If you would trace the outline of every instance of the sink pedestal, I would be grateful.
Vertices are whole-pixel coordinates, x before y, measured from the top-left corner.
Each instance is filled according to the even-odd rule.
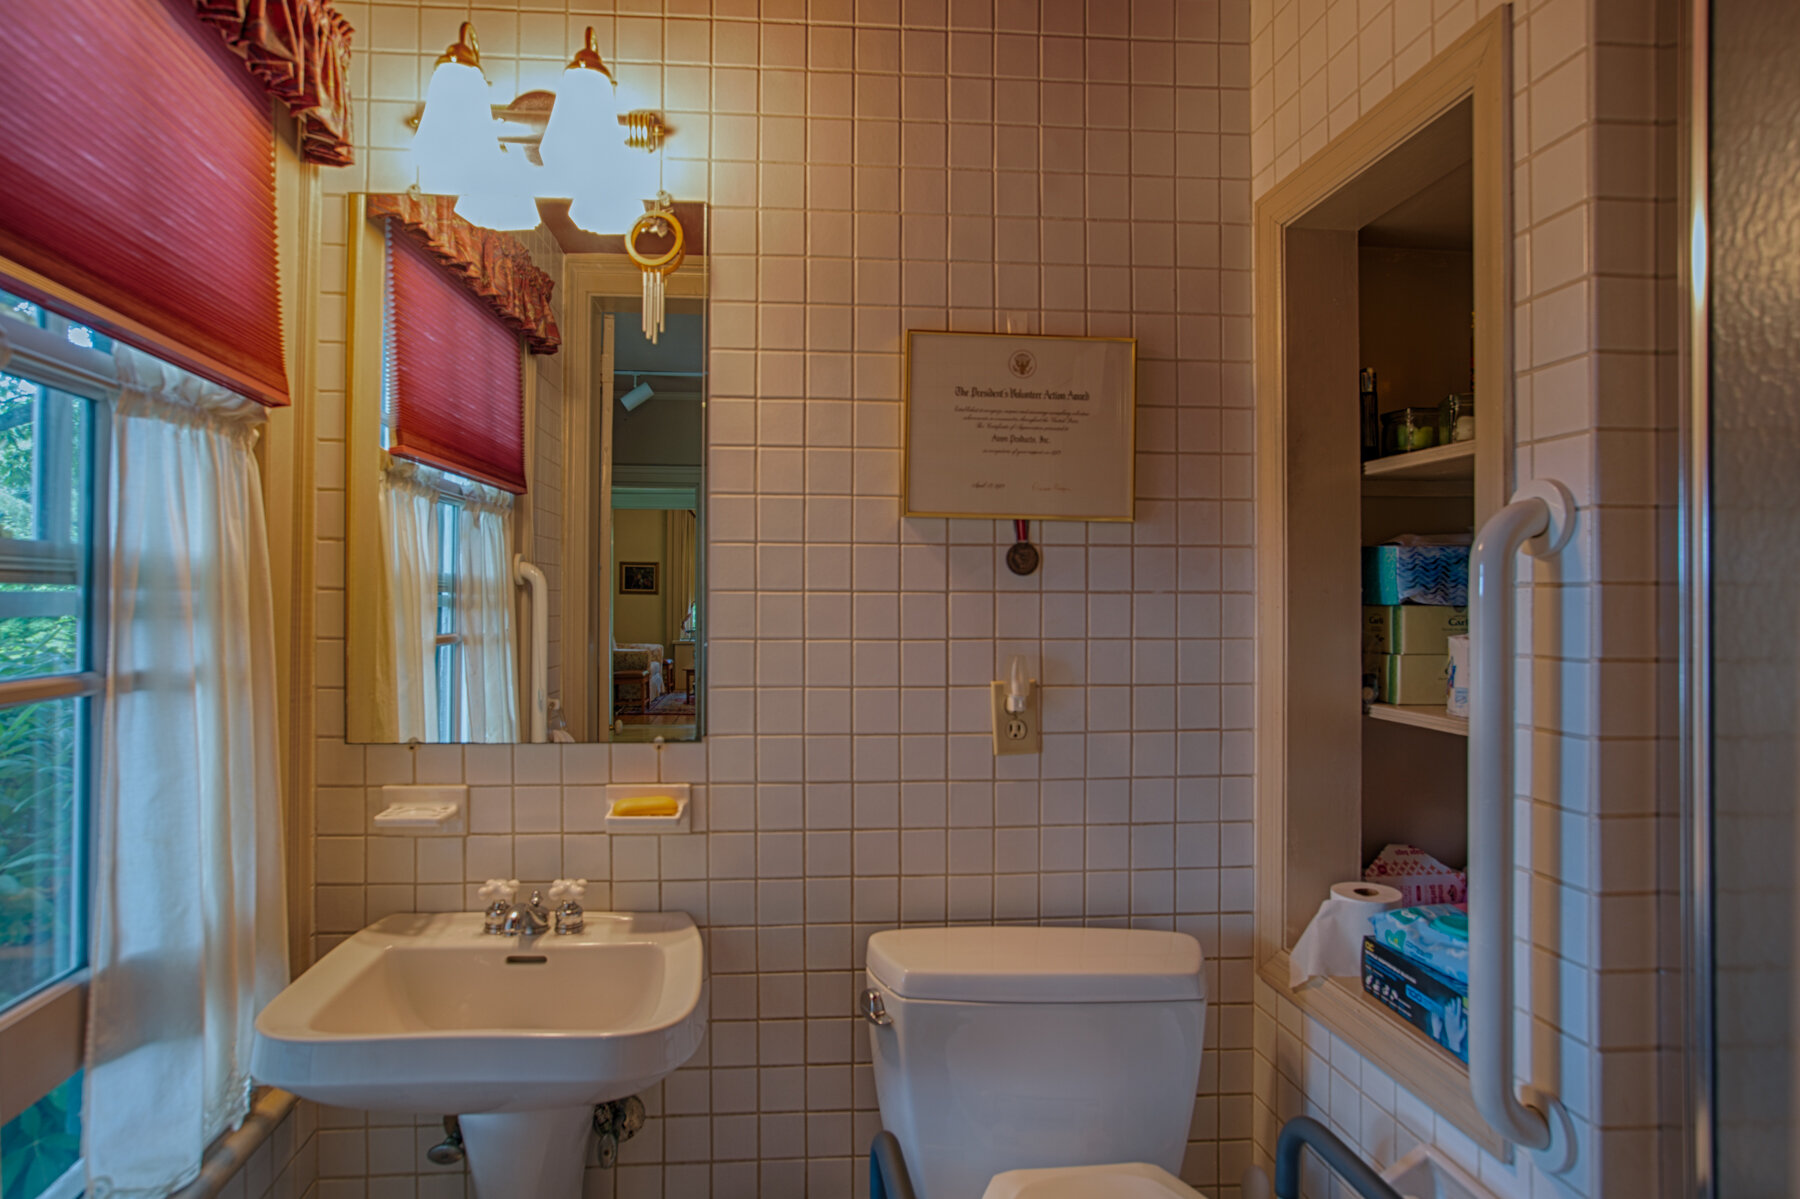
[[[459,1121],[476,1199],[580,1199],[593,1119],[591,1104],[577,1107],[509,1113],[461,1115]]]

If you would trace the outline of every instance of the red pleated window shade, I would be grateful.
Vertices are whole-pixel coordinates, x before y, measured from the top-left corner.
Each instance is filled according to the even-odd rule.
[[[388,223],[389,383],[394,425],[389,452],[521,494],[525,493],[523,384],[519,336],[431,255]]]
[[[0,285],[269,405],[288,404],[275,233],[273,134],[269,99],[214,29],[197,18],[191,0],[9,0],[0,6],[0,80],[7,81],[0,109],[0,254],[22,270],[0,269]]]

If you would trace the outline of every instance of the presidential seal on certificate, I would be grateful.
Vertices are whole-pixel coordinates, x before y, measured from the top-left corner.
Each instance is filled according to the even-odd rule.
[[[1134,517],[1135,387],[1135,339],[915,331],[908,331],[904,395],[904,511],[907,516],[1060,520],[1129,521]]]

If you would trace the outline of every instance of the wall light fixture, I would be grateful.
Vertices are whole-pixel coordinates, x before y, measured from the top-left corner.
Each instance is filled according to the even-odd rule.
[[[539,222],[534,198],[570,199],[570,220],[590,233],[624,235],[657,204],[663,193],[655,155],[670,132],[656,111],[619,111],[616,97],[617,79],[599,54],[594,28],[586,28],[583,43],[563,73],[556,92],[529,91],[505,106],[491,107],[473,24],[464,22],[457,41],[437,61],[412,147],[422,192],[458,195],[457,212],[472,223],[495,229],[530,229]]]

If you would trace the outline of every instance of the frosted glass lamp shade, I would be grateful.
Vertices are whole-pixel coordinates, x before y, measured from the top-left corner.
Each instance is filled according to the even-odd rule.
[[[604,235],[624,235],[645,212],[645,201],[654,199],[660,191],[656,161],[649,152],[624,146],[622,130],[617,137],[606,139],[602,169],[582,181],[575,192],[570,210],[570,218],[579,227],[589,232]]]
[[[477,185],[461,193],[455,206],[455,213],[472,224],[491,229],[511,231],[533,229],[539,224],[540,218],[534,197],[541,169],[530,166],[523,151],[514,147],[499,146],[496,140],[497,151],[493,159],[494,167]]]
[[[430,194],[461,194],[476,187],[493,166],[492,153],[499,151],[486,81],[479,67],[445,60],[436,66],[428,86],[425,106],[411,146],[422,192]]]
[[[611,80],[600,71],[582,66],[572,66],[564,71],[540,148],[545,173],[542,183],[544,196],[573,197],[602,183],[610,172],[609,152],[621,134]]]
[[[588,232],[603,235],[624,235],[645,212],[643,200],[651,198],[603,184],[601,188],[586,190],[574,198],[569,211],[570,219],[580,228]]]

